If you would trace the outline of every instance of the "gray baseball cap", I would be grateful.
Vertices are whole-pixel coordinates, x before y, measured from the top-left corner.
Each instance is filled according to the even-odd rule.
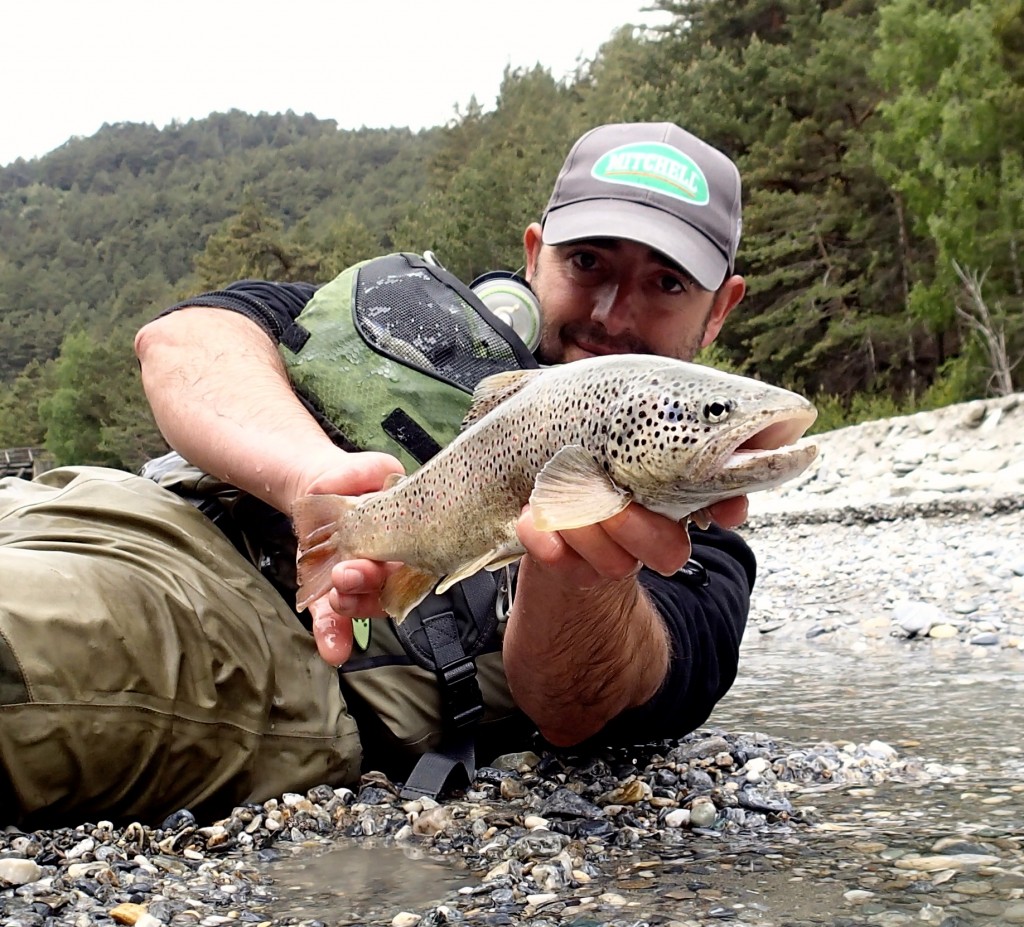
[[[563,166],[542,219],[544,244],[552,245],[592,238],[621,238],[649,245],[682,267],[705,289],[716,290],[733,269],[741,231],[741,182],[737,166],[723,153],[673,123],[629,123],[598,126],[578,139]]]

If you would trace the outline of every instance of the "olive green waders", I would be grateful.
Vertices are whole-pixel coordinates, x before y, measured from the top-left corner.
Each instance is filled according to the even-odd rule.
[[[32,481],[0,479],[0,821],[0,825],[89,818],[156,820],[183,806],[205,814],[227,813],[233,805],[323,783],[340,784],[359,777],[360,739],[340,693],[337,673],[319,658],[312,638],[269,583],[237,551],[217,528],[188,503],[147,479],[110,469],[82,467],[53,470]]]

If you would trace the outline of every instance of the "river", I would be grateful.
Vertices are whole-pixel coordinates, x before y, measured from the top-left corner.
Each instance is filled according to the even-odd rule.
[[[700,924],[720,923],[782,925],[927,924],[946,927],[1014,923],[1024,891],[1021,844],[1024,833],[1024,749],[1020,735],[1024,701],[1024,653],[966,646],[956,641],[878,641],[852,648],[832,642],[817,644],[754,634],[745,642],[740,678],[711,718],[711,726],[730,731],[757,731],[798,747],[822,741],[885,742],[904,755],[949,771],[928,781],[814,787],[794,793],[793,802],[809,823],[758,840],[696,833],[685,848],[644,850],[618,863],[589,888],[621,905],[621,917],[588,915],[517,918],[486,917],[478,922],[587,925]],[[412,918],[447,900],[454,912],[460,889],[478,885],[480,877],[428,852],[345,844],[330,851],[276,862],[271,870],[280,914],[332,924],[387,923],[404,911]],[[899,866],[934,854],[937,848],[949,855],[949,867],[927,874]],[[974,864],[992,850],[994,840],[1002,855],[998,865]]]

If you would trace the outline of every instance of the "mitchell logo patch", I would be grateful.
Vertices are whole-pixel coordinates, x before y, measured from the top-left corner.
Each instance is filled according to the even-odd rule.
[[[697,206],[709,203],[709,190],[707,181],[699,166],[688,156],[672,146],[657,142],[644,142],[621,146],[606,153],[596,162],[590,173],[595,179],[661,193]]]

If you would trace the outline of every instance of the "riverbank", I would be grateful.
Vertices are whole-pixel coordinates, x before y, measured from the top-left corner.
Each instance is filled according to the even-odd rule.
[[[963,404],[932,412],[865,423],[818,436],[819,456],[809,469],[789,485],[751,496],[749,523],[742,529],[759,557],[759,576],[752,602],[749,630],[786,637],[834,638],[838,645],[865,651],[889,639],[955,640],[981,648],[1024,648],[1024,395]]]
[[[942,409],[869,422],[813,436],[820,450],[817,458],[803,474],[778,489],[750,496],[750,527],[828,522],[860,523],[947,514],[1014,510],[1024,507],[1024,393],[955,405]]]

